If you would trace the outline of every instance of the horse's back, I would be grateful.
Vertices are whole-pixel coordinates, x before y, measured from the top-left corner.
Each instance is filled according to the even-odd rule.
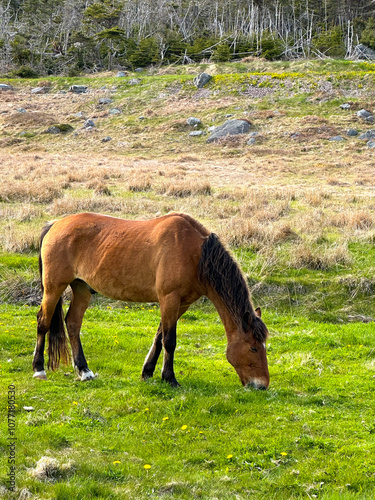
[[[108,296],[122,300],[149,301],[158,300],[159,295],[177,287],[185,294],[196,278],[202,243],[209,233],[201,224],[186,214],[171,213],[159,218],[143,221],[128,220],[92,213],[70,215],[54,223],[44,239],[41,251],[44,269],[48,265],[50,275],[59,275],[61,282],[69,284],[76,278],[84,280],[94,289]]]

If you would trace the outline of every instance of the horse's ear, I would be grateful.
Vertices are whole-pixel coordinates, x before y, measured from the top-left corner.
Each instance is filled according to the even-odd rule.
[[[261,308],[259,307],[258,306],[255,310],[256,315],[260,318],[261,318]]]
[[[247,332],[249,329],[252,322],[252,317],[249,311],[246,311],[242,319],[242,326],[244,331]]]

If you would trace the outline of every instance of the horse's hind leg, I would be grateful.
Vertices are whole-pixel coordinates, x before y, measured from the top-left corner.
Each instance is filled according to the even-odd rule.
[[[163,335],[163,331],[162,322],[160,322],[157,332],[155,336],[154,341],[144,363],[142,371],[142,379],[144,380],[152,377],[160,354],[163,346],[163,341],[162,343]],[[189,306],[185,306],[180,308],[177,319],[181,317],[185,313]]]
[[[90,287],[84,282],[80,280],[74,280],[71,284],[73,295],[66,318],[66,323],[72,350],[73,360],[74,367],[82,381],[94,378],[93,372],[89,369],[84,355],[80,338],[80,331],[84,314],[88,307],[91,299],[91,294]]]
[[[65,285],[60,288],[53,291],[48,291],[44,290],[42,303],[37,315],[37,338],[33,361],[33,367],[34,373],[33,377],[46,380],[47,378],[44,366],[45,337],[50,328],[52,320],[62,294],[66,287]]]

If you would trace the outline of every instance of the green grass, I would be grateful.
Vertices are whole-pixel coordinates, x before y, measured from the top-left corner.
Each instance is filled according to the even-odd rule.
[[[206,304],[187,313],[179,325],[175,371],[182,386],[175,391],[159,379],[159,367],[153,380],[140,382],[141,367],[159,320],[158,307],[146,305],[120,309],[94,306],[89,309],[84,321],[82,340],[90,368],[99,374],[98,378],[88,383],[77,382],[71,367],[62,367],[45,382],[32,379],[31,364],[35,338],[36,308],[1,305],[1,342],[0,375],[4,389],[12,382],[16,387],[17,419],[17,494],[1,490],[3,499],[18,498],[20,489],[27,488],[40,499],[133,498],[242,498],[290,499],[295,498],[372,498],[375,493],[374,358],[375,325],[371,324],[338,325],[317,323],[302,318],[263,311],[271,333],[268,350],[271,385],[269,391],[261,392],[242,388],[236,374],[225,359],[225,335],[216,313]],[[1,406],[1,484],[6,488],[7,458],[7,402],[4,390]],[[42,481],[33,477],[30,472],[42,456],[54,457],[59,464],[55,477]],[[24,411],[23,406],[33,406],[33,412]]]

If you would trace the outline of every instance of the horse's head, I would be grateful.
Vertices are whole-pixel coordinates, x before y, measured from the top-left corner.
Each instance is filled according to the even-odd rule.
[[[228,343],[227,350],[227,358],[229,362],[235,369],[241,381],[244,386],[251,386],[257,389],[267,389],[269,385],[269,376],[265,342],[268,334],[268,330],[261,319],[261,312],[259,307],[255,312],[255,316],[249,313],[243,319],[243,331],[238,331],[238,334]]]

